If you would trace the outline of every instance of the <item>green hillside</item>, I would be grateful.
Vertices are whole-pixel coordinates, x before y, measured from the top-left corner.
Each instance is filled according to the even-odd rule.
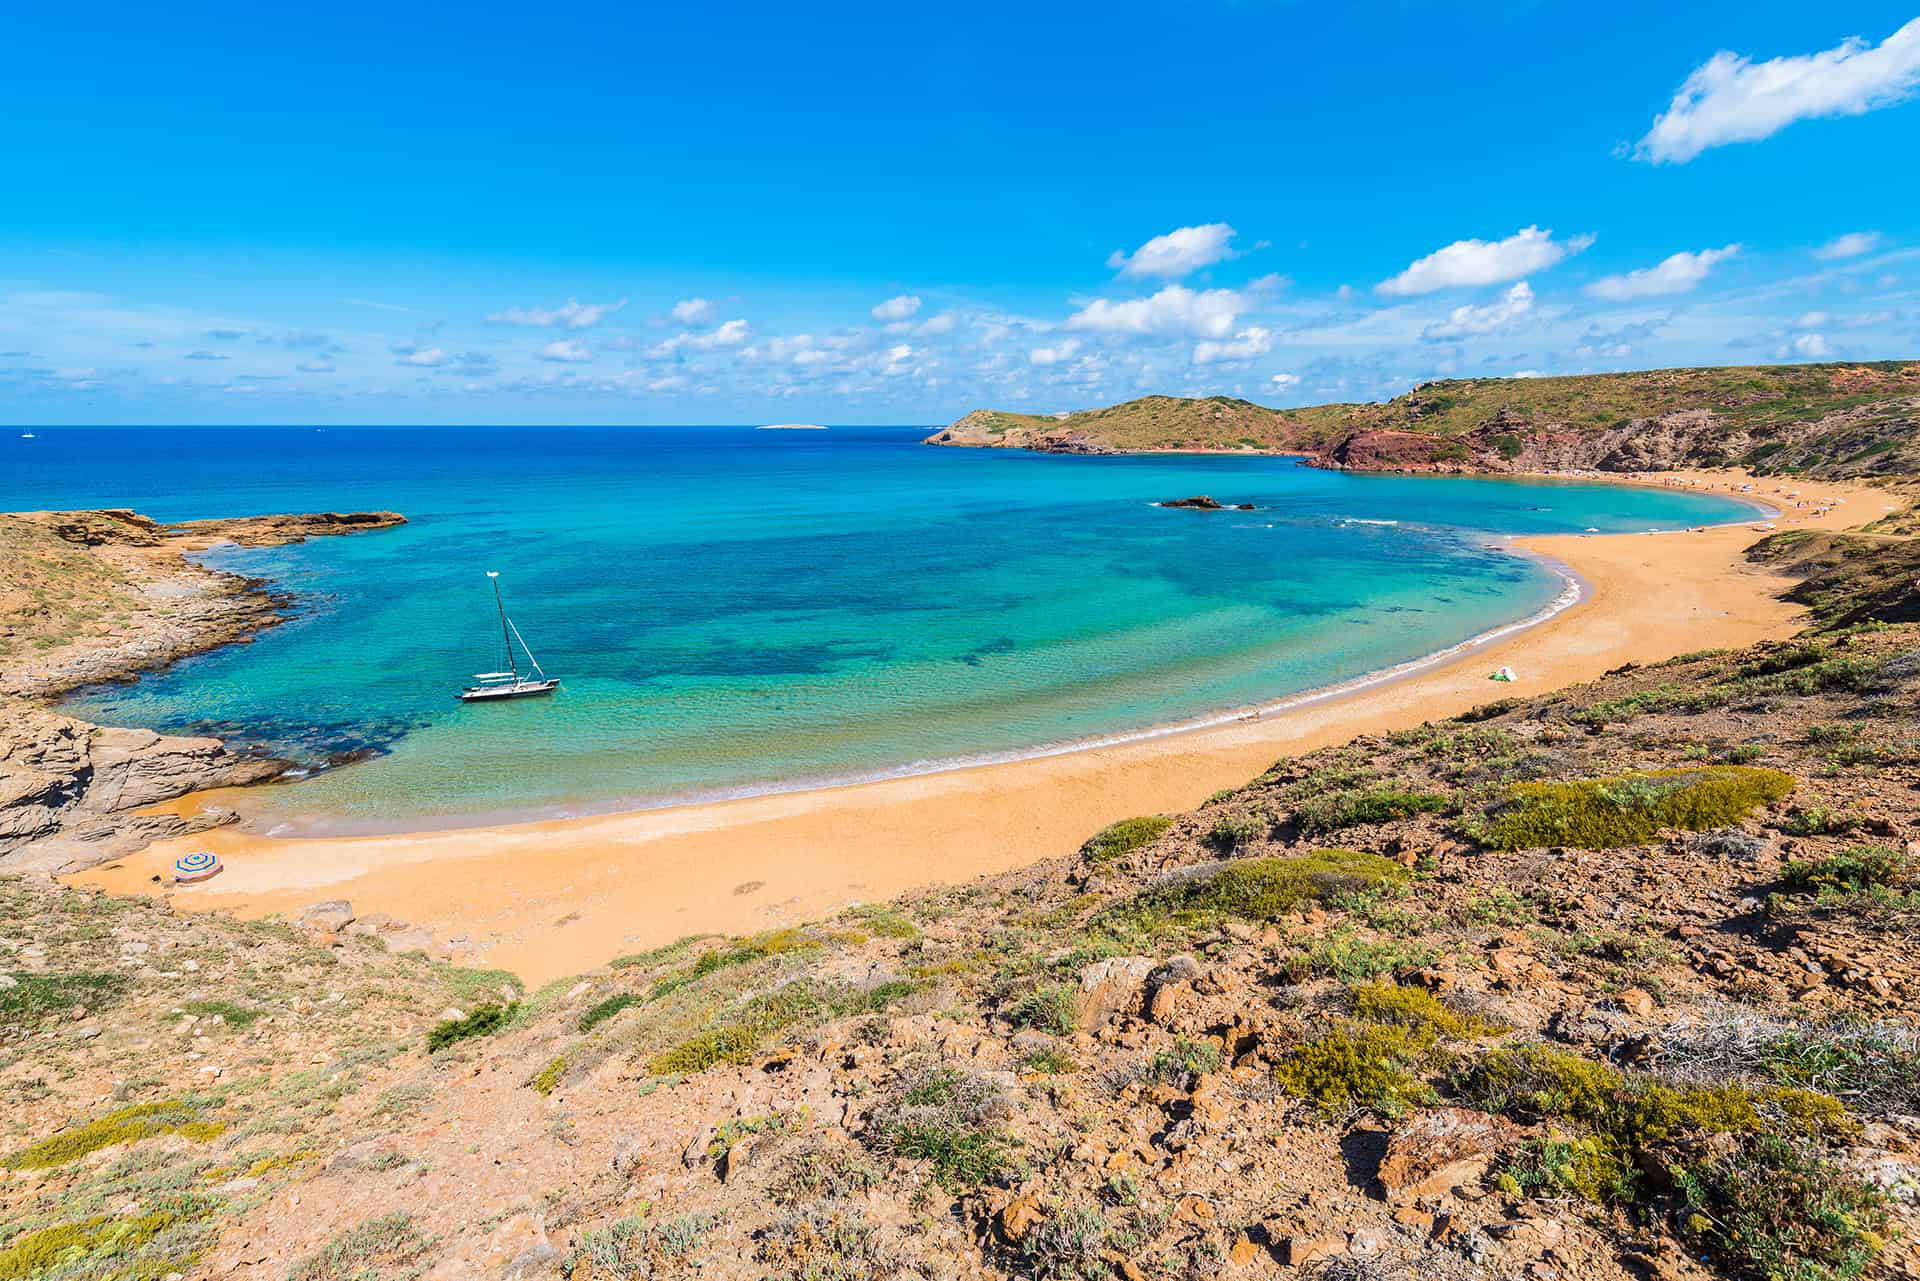
[[[1453,379],[1428,382],[1387,402],[1273,410],[1225,396],[1195,400],[1156,396],[1055,417],[976,410],[930,438],[928,443],[1073,452],[1128,452],[1163,449],[1313,452],[1324,464],[1367,469],[1554,470],[1746,465],[1766,473],[1911,474],[1920,470],[1920,361],[1870,363],[1680,369],[1542,378]]]

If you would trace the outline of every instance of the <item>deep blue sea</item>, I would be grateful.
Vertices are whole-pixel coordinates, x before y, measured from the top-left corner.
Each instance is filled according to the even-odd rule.
[[[387,507],[407,514],[407,527],[277,549],[211,551],[208,563],[267,579],[298,596],[292,623],[135,684],[83,693],[74,711],[93,720],[219,735],[316,764],[331,752],[373,745],[381,757],[274,791],[268,805],[284,820],[340,830],[436,822],[458,816],[574,812],[732,794],[1020,754],[1227,713],[1407,662],[1548,607],[1566,586],[1549,568],[1500,549],[1491,534],[1664,529],[1751,516],[1733,500],[1619,486],[1353,475],[1304,468],[1291,459],[1176,455],[1090,459],[919,446],[927,428],[327,428],[39,428],[33,441],[0,436],[0,509],[129,506],[160,519]],[[500,636],[485,570],[500,570],[510,611],[545,668],[564,682],[553,699],[466,707],[452,697],[471,674],[497,666]],[[1258,506],[1254,512],[1167,510],[1155,501],[1198,493]]]

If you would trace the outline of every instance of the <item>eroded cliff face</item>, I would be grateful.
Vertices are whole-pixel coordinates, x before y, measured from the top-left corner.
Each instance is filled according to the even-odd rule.
[[[47,702],[83,685],[130,680],[195,653],[244,640],[284,619],[290,601],[254,580],[192,564],[181,554],[225,543],[264,547],[402,524],[405,518],[391,512],[278,515],[166,525],[126,509],[0,514],[0,780],[0,867],[73,870],[168,836],[231,820],[230,812],[208,810],[190,817],[137,812],[196,790],[256,783],[279,775],[286,763],[232,753],[218,739],[95,726],[51,709]]]

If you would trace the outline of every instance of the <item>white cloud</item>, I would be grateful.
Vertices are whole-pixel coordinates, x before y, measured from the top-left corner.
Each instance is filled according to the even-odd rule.
[[[656,358],[669,357],[682,348],[703,351],[742,346],[750,336],[750,325],[743,319],[734,319],[725,322],[713,330],[703,334],[682,333],[655,345],[648,354]]]
[[[1861,256],[1875,249],[1881,240],[1881,234],[1872,230],[1842,234],[1813,251],[1813,257],[1825,260],[1836,260]]]
[[[1808,333],[1796,337],[1791,345],[1792,354],[1810,358],[1821,358],[1831,354],[1831,350],[1823,336],[1818,333]]]
[[[1107,265],[1124,277],[1180,278],[1193,271],[1234,256],[1231,243],[1236,233],[1232,226],[1223,222],[1179,228],[1148,240],[1130,255],[1117,250],[1108,257]]]
[[[1098,298],[1066,321],[1068,329],[1139,335],[1180,335],[1223,340],[1231,334],[1237,317],[1246,309],[1244,299],[1232,290],[1221,289],[1194,291],[1178,284],[1167,286],[1148,298],[1116,302]]]
[[[717,304],[705,298],[696,297],[678,301],[670,311],[674,320],[681,324],[691,326],[703,324],[710,320],[717,313]]]
[[[1817,329],[1827,324],[1829,317],[1826,312],[1816,310],[1804,313],[1795,322],[1795,327],[1803,329]]]
[[[299,372],[314,373],[334,373],[336,367],[331,361],[320,359],[300,363],[295,367]]]
[[[1543,371],[1527,369],[1515,371],[1512,377],[1522,379],[1531,379],[1542,378],[1547,376]]]
[[[1452,310],[1447,319],[1429,326],[1423,332],[1423,337],[1430,339],[1449,339],[1494,333],[1507,328],[1532,311],[1534,296],[1528,281],[1522,280],[1513,285],[1499,300],[1485,305],[1464,305]]]
[[[1685,163],[1713,146],[1764,139],[1798,120],[1862,114],[1905,101],[1920,90],[1920,18],[1914,18],[1876,47],[1856,36],[1828,50],[1755,63],[1738,54],[1722,50],[1693,71],[1633,151],[1634,158],[1657,163]]]
[[[1069,360],[1080,351],[1081,343],[1076,339],[1068,339],[1051,346],[1033,349],[1029,354],[1030,363],[1037,366],[1049,366]]]
[[[1589,247],[1596,237],[1585,234],[1560,243],[1553,240],[1551,231],[1531,225],[1500,241],[1458,240],[1416,261],[1398,275],[1375,286],[1378,293],[1400,296],[1422,294],[1448,288],[1502,283],[1540,272]]]
[[[447,356],[443,349],[435,347],[422,350],[407,350],[398,356],[396,363],[403,366],[433,368],[445,363]]]
[[[544,361],[566,363],[581,363],[593,360],[593,353],[581,343],[571,340],[556,340],[541,348],[537,357]]]
[[[1698,286],[1717,263],[1735,256],[1740,251],[1741,245],[1734,244],[1718,249],[1675,253],[1653,267],[1602,278],[1587,287],[1587,292],[1592,296],[1610,301],[1623,301],[1688,292]]]
[[[486,317],[490,322],[531,327],[555,327],[571,329],[584,329],[596,325],[608,315],[623,308],[628,300],[623,298],[616,302],[597,304],[582,304],[575,298],[556,308],[510,308]]]
[[[1229,341],[1203,341],[1196,344],[1192,357],[1194,364],[1206,364],[1228,361],[1251,359],[1271,352],[1273,335],[1267,328],[1249,327],[1240,331]]]
[[[872,316],[877,320],[885,322],[898,322],[908,320],[922,308],[922,298],[914,295],[900,295],[876,305],[871,309]]]
[[[1287,390],[1299,385],[1302,380],[1300,376],[1289,373],[1278,373],[1271,376],[1269,383],[1278,390]]]
[[[955,319],[951,313],[942,313],[928,319],[917,326],[913,332],[918,336],[936,336],[951,332],[955,327]]]

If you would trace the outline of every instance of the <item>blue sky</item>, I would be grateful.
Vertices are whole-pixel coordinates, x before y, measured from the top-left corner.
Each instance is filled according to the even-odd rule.
[[[0,413],[13,422],[942,422],[980,405],[1052,412],[1152,393],[1237,394],[1275,405],[1386,398],[1430,377],[1920,355],[1920,0],[1835,7],[1798,4],[1304,3],[1217,0],[1059,5],[568,4],[471,7],[44,4],[10,6],[0,116]]]

